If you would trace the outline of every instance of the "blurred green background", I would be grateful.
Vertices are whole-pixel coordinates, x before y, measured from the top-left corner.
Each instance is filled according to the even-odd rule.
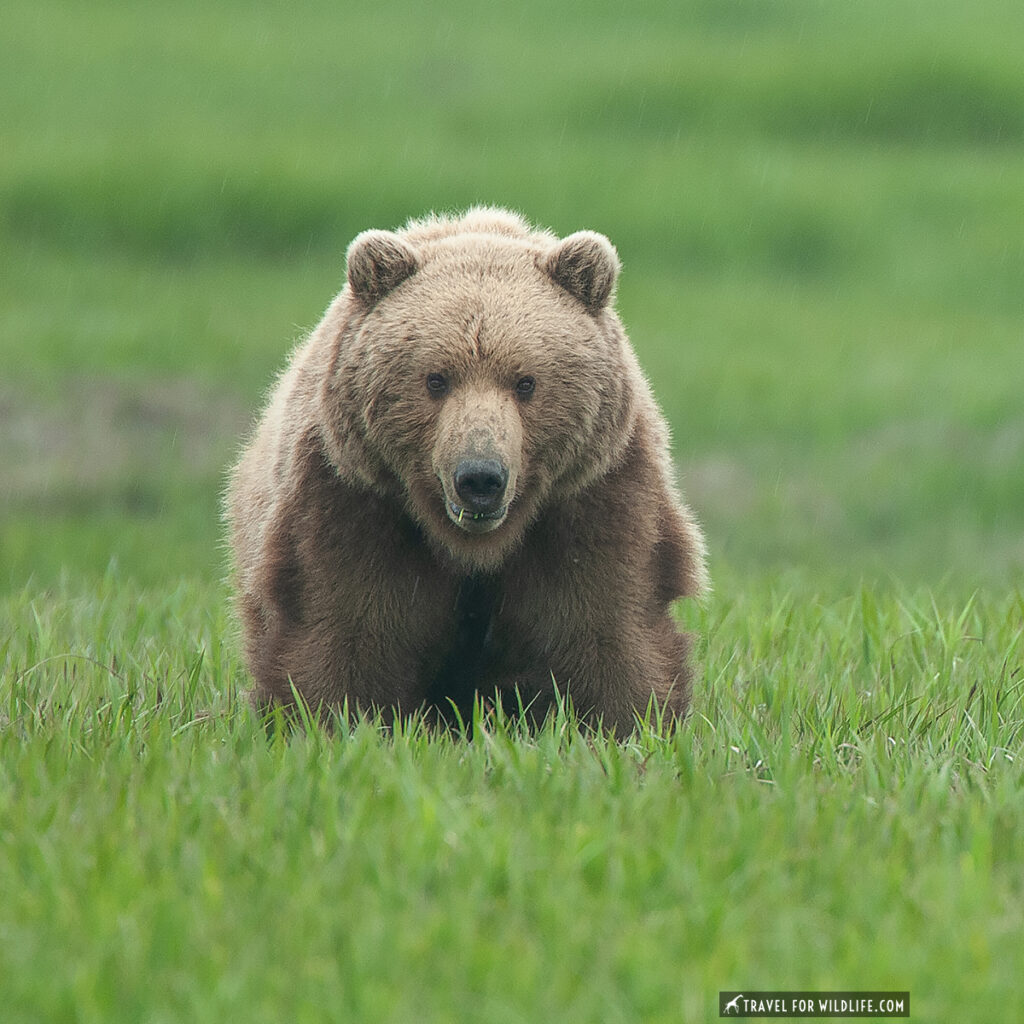
[[[217,503],[226,467],[277,368],[342,283],[344,247],[359,230],[482,201],[510,206],[562,234],[585,227],[607,233],[624,258],[619,309],[671,422],[684,490],[706,524],[719,591],[801,565],[827,588],[886,577],[963,589],[1019,583],[1024,562],[1024,6],[1018,1],[689,0],[685,2],[351,3],[137,3],[7,0],[0,40],[0,587],[22,588],[116,571],[147,585],[181,577],[216,582],[225,571]]]

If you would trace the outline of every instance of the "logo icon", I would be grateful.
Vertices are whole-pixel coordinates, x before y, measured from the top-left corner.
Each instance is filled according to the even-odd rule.
[[[742,993],[740,993],[728,1003],[726,1005],[723,1012],[726,1014],[738,1012],[738,1005],[739,1001],[742,997]]]

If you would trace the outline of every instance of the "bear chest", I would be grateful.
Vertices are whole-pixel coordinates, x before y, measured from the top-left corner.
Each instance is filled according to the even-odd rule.
[[[495,579],[483,576],[470,576],[460,583],[455,602],[453,627],[449,632],[440,660],[440,665],[430,683],[427,701],[444,713],[450,714],[453,702],[465,722],[471,715],[474,697],[483,682],[494,656],[494,618],[498,595],[498,584]]]

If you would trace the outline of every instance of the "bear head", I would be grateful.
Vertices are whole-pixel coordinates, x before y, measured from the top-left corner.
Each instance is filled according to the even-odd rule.
[[[645,386],[625,332],[610,305],[620,265],[613,245],[603,235],[582,231],[563,239],[531,229],[506,211],[477,208],[461,218],[413,222],[400,232],[366,231],[353,241],[347,255],[347,286],[339,297],[321,409],[326,447],[342,478],[358,480],[381,495],[401,502],[436,551],[466,572],[494,571],[517,546],[532,521],[604,475],[622,455],[633,428],[636,389]]]

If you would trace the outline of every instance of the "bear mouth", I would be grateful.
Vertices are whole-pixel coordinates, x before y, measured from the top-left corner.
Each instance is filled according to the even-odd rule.
[[[458,527],[468,533],[481,533],[488,532],[498,527],[506,518],[508,511],[508,504],[492,512],[473,512],[466,508],[446,499],[446,509],[449,519]]]

